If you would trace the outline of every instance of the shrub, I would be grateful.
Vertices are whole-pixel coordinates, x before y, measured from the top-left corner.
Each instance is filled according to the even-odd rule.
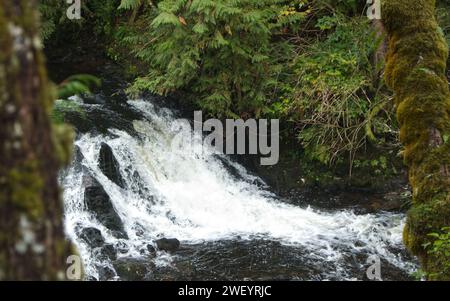
[[[325,163],[331,163],[345,154],[350,156],[352,162],[355,153],[363,147],[368,140],[376,140],[376,134],[381,138],[397,132],[386,125],[386,119],[390,118],[390,112],[382,112],[387,106],[388,95],[384,92],[382,83],[373,82],[372,78],[376,68],[370,59],[380,43],[366,18],[346,18],[341,15],[337,14],[332,16],[326,16],[319,19],[316,26],[322,30],[333,30],[325,38],[314,43],[295,59],[293,64],[294,78],[290,111],[299,115],[295,118],[300,124],[300,130],[298,136],[309,157]]]
[[[136,56],[148,65],[149,71],[137,80],[130,91],[149,90],[162,95],[181,90],[195,95],[195,101],[200,107],[213,115],[221,117],[246,114],[258,116],[267,101],[267,96],[276,84],[277,73],[288,59],[289,49],[285,41],[273,43],[274,35],[297,25],[306,17],[308,11],[297,11],[306,8],[304,1],[296,1],[294,5],[289,5],[290,1],[270,0],[255,1],[251,0],[165,0],[159,2],[158,8],[149,14],[150,18],[142,21],[149,23],[146,28],[137,35],[124,38],[124,42],[139,44],[133,49]]]

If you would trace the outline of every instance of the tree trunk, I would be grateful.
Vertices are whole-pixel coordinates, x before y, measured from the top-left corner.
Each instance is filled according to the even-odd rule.
[[[378,89],[381,81],[384,68],[384,62],[386,54],[386,50],[387,46],[385,37],[386,33],[382,21],[377,19],[371,21],[371,25],[374,30],[376,39],[378,44],[376,50],[374,54],[373,61],[374,68],[372,81],[374,89]]]
[[[64,279],[67,257],[73,252],[70,244],[65,238],[62,221],[63,210],[57,183],[57,173],[65,156],[67,160],[67,148],[58,142],[57,130],[53,129],[48,117],[52,106],[52,95],[46,72],[39,34],[37,0],[1,0],[0,5],[0,164],[0,280],[49,280]]]
[[[400,138],[404,146],[404,159],[409,169],[409,177],[413,192],[413,205],[407,216],[407,221],[404,231],[404,241],[409,250],[418,256],[429,279],[450,279],[449,256],[441,253],[430,253],[426,245],[434,242],[428,234],[432,232],[441,232],[442,228],[450,226],[450,140],[450,95],[445,74],[448,49],[442,31],[438,26],[435,16],[435,0],[384,0],[382,8],[382,17],[389,39],[385,75],[387,83],[394,91],[398,118],[400,125]]]

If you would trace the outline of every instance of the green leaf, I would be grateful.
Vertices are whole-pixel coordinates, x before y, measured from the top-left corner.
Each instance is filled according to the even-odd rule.
[[[131,10],[136,8],[140,6],[142,0],[121,0],[121,2],[118,8],[118,9],[125,10]]]
[[[69,77],[58,86],[58,98],[62,99],[66,99],[74,95],[77,95],[85,93],[91,93],[91,88],[95,87],[99,87],[101,84],[101,80],[94,76],[86,74],[76,74],[78,75],[73,75]]]
[[[192,29],[193,31],[194,32],[199,34],[203,34],[207,32],[208,32],[208,26],[207,26],[203,23],[198,23],[194,25]]]
[[[166,12],[162,12],[152,21],[151,26],[156,28],[162,25],[166,25],[168,24],[176,26],[180,26],[181,24],[179,18],[172,13]]]

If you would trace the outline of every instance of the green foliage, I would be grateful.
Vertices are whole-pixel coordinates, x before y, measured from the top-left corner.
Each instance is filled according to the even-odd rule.
[[[395,100],[400,128],[400,139],[404,146],[403,158],[409,170],[409,179],[413,193],[413,204],[408,214],[403,237],[406,247],[421,260],[424,270],[431,275],[439,274],[432,279],[450,280],[450,271],[444,267],[448,257],[443,257],[435,253],[427,254],[422,245],[430,240],[427,234],[449,226],[450,206],[450,189],[448,171],[450,164],[450,145],[442,141],[444,136],[450,136],[450,123],[449,119],[450,105],[450,94],[445,73],[448,56],[448,46],[436,19],[435,1],[409,0],[384,1],[383,12],[383,24],[390,37],[385,70],[386,82],[395,93]],[[407,9],[411,7],[421,7],[421,10]]]
[[[102,36],[108,39],[113,36],[115,28],[117,15],[118,15],[117,7],[118,1],[116,0],[91,0],[85,1],[84,10],[85,20],[85,26],[92,27],[96,36]]]
[[[288,5],[290,1],[270,0],[257,1],[249,0],[195,0],[191,1],[177,0],[159,1],[158,8],[149,15],[147,27],[133,35],[123,38],[124,43],[139,45],[133,49],[135,56],[147,64],[149,70],[146,75],[138,79],[129,91],[149,90],[156,93],[165,95],[175,91],[182,90],[195,95],[195,101],[203,109],[216,116],[236,116],[243,113],[257,116],[267,101],[267,97],[273,88],[277,74],[286,60],[288,47],[271,43],[274,35],[278,33],[281,27],[296,27],[306,16],[307,12],[298,12]],[[303,7],[304,1],[297,1],[299,7]],[[286,9],[290,11],[289,15],[285,14]]]
[[[135,9],[142,5],[143,0],[121,0],[121,2],[118,8],[119,9],[129,10],[130,9]]]
[[[330,10],[334,12],[339,12],[348,15],[360,15],[362,10],[367,1],[363,0],[364,1],[358,0],[319,0],[317,5],[324,5]]]
[[[58,98],[62,99],[66,99],[71,96],[81,94],[90,93],[91,89],[95,87],[99,87],[101,84],[101,80],[94,76],[87,74],[80,74],[71,76],[61,83],[58,87]]]
[[[450,227],[444,227],[440,230],[443,232],[437,233],[429,233],[428,236],[432,238],[433,242],[431,244],[431,242],[424,244],[424,248],[428,248],[428,252],[432,254],[441,254],[447,256],[445,257],[450,257]],[[448,262],[449,268],[450,266],[450,259]]]
[[[89,23],[96,35],[105,35],[111,42],[106,51],[108,56],[123,63],[135,80],[128,90],[131,95],[146,91],[164,95],[181,92],[200,109],[215,117],[257,117],[280,118],[289,129],[283,132],[286,137],[296,136],[302,144],[308,157],[326,164],[330,164],[354,158],[357,152],[364,149],[368,141],[374,144],[384,144],[397,138],[396,124],[391,119],[389,100],[382,83],[374,82],[374,74],[381,67],[373,65],[372,56],[379,43],[367,19],[362,14],[361,2],[352,0],[331,1],[287,0],[164,0],[154,1],[132,0],[91,0],[86,5],[85,22]],[[82,82],[75,81],[66,85],[61,91],[63,97],[85,91],[89,88]]]
[[[158,7],[140,9],[141,14],[132,26],[127,22],[118,28],[116,36],[120,42],[116,48],[131,49],[138,62],[132,70],[140,75],[127,91],[133,95],[145,90],[162,95],[183,91],[201,109],[216,117],[256,117],[281,118],[298,131],[289,130],[285,135],[298,136],[309,158],[328,164],[340,162],[345,158],[352,161],[355,154],[366,146],[367,140],[379,145],[397,139],[396,124],[392,122],[388,96],[381,81],[374,82],[374,75],[380,67],[374,65],[372,57],[380,42],[365,16],[349,17],[343,13],[351,14],[358,10],[358,1],[298,1],[210,0],[164,0],[158,2]],[[136,0],[122,0],[120,8],[124,10],[136,10],[142,3]],[[120,59],[119,51],[111,51],[111,58]],[[129,62],[127,55],[121,58]]]
[[[391,173],[396,173],[396,171],[395,167],[391,165],[386,156],[383,155],[379,156],[379,157],[367,160],[363,160],[355,159],[353,162],[353,167],[356,168],[362,168],[366,169],[369,168],[374,174],[379,175],[388,175]]]
[[[449,1],[441,0],[442,1],[437,1],[437,10],[436,8],[437,14],[437,18],[441,29],[446,37],[447,43],[449,46],[450,44],[450,3]]]
[[[73,112],[75,112],[79,115],[83,117],[85,113],[79,104],[72,100],[60,99],[55,101],[52,113],[51,114],[51,119],[54,124],[64,124],[65,122],[65,118],[66,114]]]
[[[69,98],[72,96],[84,94],[90,94],[93,88],[99,87],[101,84],[101,80],[94,76],[87,74],[77,74],[71,76],[61,83],[58,87],[58,100],[54,102],[53,110],[51,113],[51,118],[54,123],[59,125],[64,123],[66,114],[71,112],[75,112],[81,116],[85,114],[83,110],[78,103]]]
[[[57,0],[39,0],[39,10],[41,17],[41,35],[44,40],[49,39],[56,29],[64,20],[65,16],[64,11],[65,13],[65,2]]]
[[[375,86],[371,79],[375,68],[371,62],[371,57],[379,44],[374,32],[365,18],[346,18],[340,14],[321,17],[315,26],[321,30],[333,30],[326,38],[312,44],[300,55],[294,60],[293,67],[296,81],[292,94],[291,111],[296,112],[302,129],[299,133],[299,138],[310,158],[315,159],[327,164],[333,162],[344,154],[349,154],[352,159],[356,152],[364,146],[368,140],[376,140],[374,130],[380,137],[395,131],[388,127],[382,128],[379,124],[385,124],[390,115],[382,110],[387,101],[387,95],[383,93],[382,87]],[[383,122],[378,122],[380,116]]]
[[[61,40],[65,41],[69,37],[74,39],[84,30],[88,30],[92,38],[105,37],[112,37],[115,26],[116,17],[118,13],[117,8],[118,0],[96,0],[82,1],[81,16],[81,20],[69,20],[66,15],[69,4],[62,0],[39,0],[39,10],[41,17],[41,34],[44,40]]]
[[[450,227],[443,227],[440,232],[435,232],[427,234],[433,240],[430,242],[428,242],[422,245],[427,251],[428,254],[437,258],[441,258],[442,269],[439,273],[435,273],[428,275],[431,278],[439,278],[439,274],[447,275],[450,271]]]
[[[426,279],[426,274],[422,269],[418,269],[418,270],[413,272],[412,275],[415,279],[415,280],[420,281]]]

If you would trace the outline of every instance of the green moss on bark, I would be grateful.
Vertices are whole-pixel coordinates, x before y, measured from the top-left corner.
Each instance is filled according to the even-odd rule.
[[[68,162],[71,141],[66,130],[63,134],[52,127],[49,116],[52,105],[51,89],[47,77],[44,59],[39,38],[37,0],[13,0],[0,2],[0,124],[0,211],[0,280],[60,280],[65,278],[66,260],[69,255],[74,254],[71,244],[67,241],[63,230],[62,217],[63,206],[60,200],[57,176],[61,163]]]
[[[395,94],[394,100],[397,107],[397,115],[400,125],[400,139],[404,146],[404,159],[409,169],[409,178],[413,191],[413,206],[408,215],[404,233],[404,241],[409,250],[418,256],[430,279],[450,279],[450,274],[443,266],[450,258],[428,253],[426,247],[432,238],[428,234],[450,225],[450,140],[450,95],[445,75],[448,52],[448,46],[435,18],[435,0],[384,0],[382,8],[383,23],[389,36],[389,47],[386,59],[385,75],[387,84],[392,88]]]

